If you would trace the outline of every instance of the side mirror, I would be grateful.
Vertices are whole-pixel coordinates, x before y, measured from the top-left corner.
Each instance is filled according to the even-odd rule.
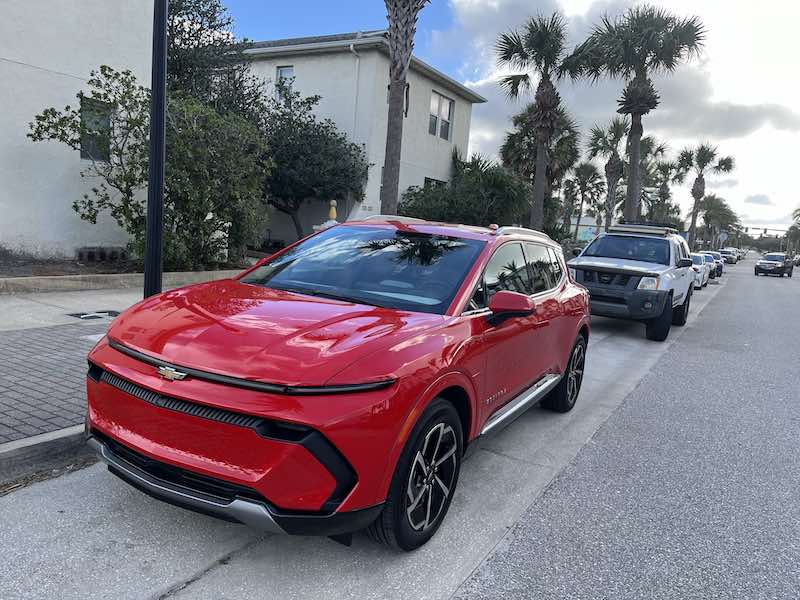
[[[692,267],[693,263],[691,259],[689,258],[682,258],[678,260],[677,267],[680,268],[685,268]]]
[[[535,311],[535,305],[532,299],[528,295],[505,290],[494,293],[489,302],[489,308],[492,314],[490,320],[497,322],[508,318],[526,316],[532,315]]]
[[[573,256],[579,256],[581,252],[581,249],[577,247],[576,247],[572,249],[572,252]]]

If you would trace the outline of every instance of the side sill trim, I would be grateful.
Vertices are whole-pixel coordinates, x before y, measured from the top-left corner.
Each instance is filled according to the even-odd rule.
[[[175,364],[159,359],[131,348],[110,338],[108,342],[110,347],[139,361],[155,366],[164,366],[177,370],[195,378],[240,388],[275,394],[288,395],[320,395],[354,393],[379,390],[389,387],[396,382],[392,379],[365,383],[324,386],[288,386],[277,384],[254,381],[205,371]]]
[[[487,422],[481,431],[481,435],[485,435],[512,422],[530,407],[540,400],[560,382],[562,375],[558,374],[551,374],[545,376],[532,386],[524,391],[492,415]]]

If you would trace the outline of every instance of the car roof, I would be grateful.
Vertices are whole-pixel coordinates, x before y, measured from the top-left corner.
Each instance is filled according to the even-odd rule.
[[[509,238],[542,242],[557,247],[561,247],[545,233],[527,228],[508,226],[500,227],[493,225],[486,227],[430,221],[408,217],[385,215],[375,215],[359,221],[348,221],[339,225],[393,228],[397,230],[404,230],[427,234],[478,240],[483,240],[494,243]]]

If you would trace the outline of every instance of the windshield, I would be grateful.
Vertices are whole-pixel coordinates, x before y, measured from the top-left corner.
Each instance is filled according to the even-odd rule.
[[[715,259],[717,260],[721,260],[722,257],[720,253],[712,252],[708,253]]]
[[[446,311],[462,282],[485,244],[483,241],[430,235],[415,232],[381,228],[337,226],[312,237],[258,268],[241,279],[243,283],[396,309],[442,314]]]
[[[666,265],[670,265],[670,253],[669,242],[665,239],[650,237],[644,237],[609,235],[605,235],[594,240],[584,251],[583,256],[604,257],[656,263]]]
[[[764,260],[768,261],[779,262],[784,262],[784,255],[780,254],[768,254],[764,256]]]
[[[713,256],[708,254],[705,255],[705,258],[706,262],[711,263],[713,263],[715,260]]]
[[[697,255],[692,255],[692,260],[693,264],[700,265],[698,264],[703,264],[704,260],[705,259],[701,256]]]

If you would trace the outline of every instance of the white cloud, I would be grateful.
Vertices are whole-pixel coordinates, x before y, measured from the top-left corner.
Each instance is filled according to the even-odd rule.
[[[768,206],[775,205],[766,194],[755,194],[747,196],[744,200],[745,203],[752,204]]]

